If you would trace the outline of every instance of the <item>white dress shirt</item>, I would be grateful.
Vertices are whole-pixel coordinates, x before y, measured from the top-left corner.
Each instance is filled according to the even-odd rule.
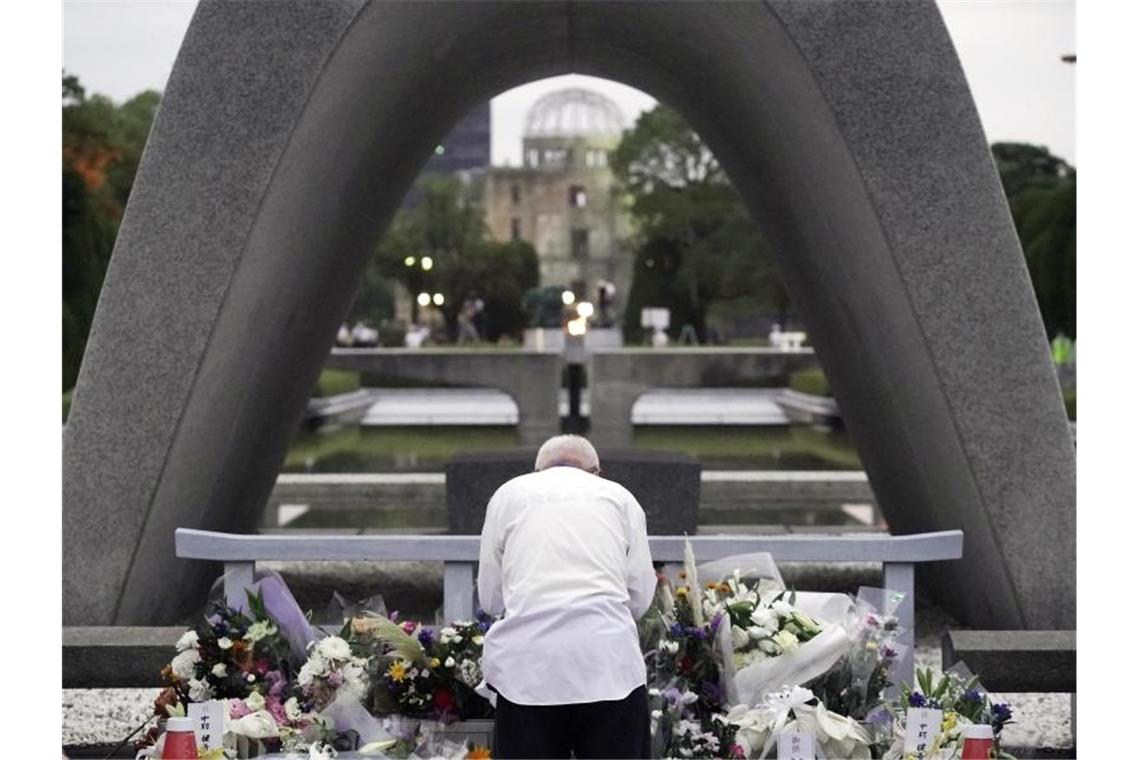
[[[484,683],[515,704],[543,705],[622,700],[647,679],[635,623],[649,608],[657,584],[651,560],[644,511],[630,492],[620,485],[574,467],[558,466],[512,479],[498,489],[489,502],[481,542],[478,588],[481,607],[490,614],[506,613],[485,635],[483,663]]]

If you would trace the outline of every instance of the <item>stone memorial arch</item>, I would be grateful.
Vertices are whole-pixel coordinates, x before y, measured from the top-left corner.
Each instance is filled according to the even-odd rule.
[[[202,0],[187,32],[145,151],[103,289],[66,432],[64,463],[64,617],[66,624],[165,623],[199,604],[205,569],[173,558],[176,526],[252,531],[373,244],[432,149],[471,106],[515,85],[575,71],[637,86],[678,110],[713,148],[772,243],[789,289],[805,318],[883,510],[896,533],[962,527],[966,557],[937,571],[936,586],[968,621],[1001,628],[1075,626],[1075,455],[1040,317],[1007,206],[961,66],[934,2],[444,2],[287,1],[274,3]]]

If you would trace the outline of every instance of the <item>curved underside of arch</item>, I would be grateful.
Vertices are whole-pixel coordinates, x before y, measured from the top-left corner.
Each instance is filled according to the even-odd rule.
[[[173,558],[173,531],[178,526],[252,531],[374,242],[434,146],[469,108],[514,85],[572,71],[636,85],[680,111],[716,152],[775,248],[784,278],[806,321],[880,504],[895,532],[963,528],[967,556],[932,575],[947,602],[970,623],[1000,627],[1072,628],[1075,624],[1075,456],[1032,287],[971,95],[934,3],[341,2],[257,4],[203,0],[187,33],[147,146],[105,281],[64,440],[64,611],[66,624],[167,623],[192,606],[209,569]]]

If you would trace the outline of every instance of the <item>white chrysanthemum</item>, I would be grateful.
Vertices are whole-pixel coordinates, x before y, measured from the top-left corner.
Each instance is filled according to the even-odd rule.
[[[263,709],[266,703],[265,699],[259,692],[254,691],[244,700],[245,704],[253,713]]]
[[[189,681],[188,688],[190,700],[196,702],[204,702],[213,699],[214,695],[214,691],[208,682],[204,679],[200,680],[191,678]]]
[[[218,647],[222,650],[227,650],[233,646],[233,641],[229,638],[223,636],[217,640]]]
[[[298,721],[303,715],[296,697],[290,697],[284,704],[283,706],[285,714],[288,720],[293,721]]]
[[[477,646],[482,646],[484,642],[484,637],[481,635],[477,635],[472,638],[472,642]]]
[[[777,645],[778,644],[783,652],[791,651],[799,647],[799,639],[793,634],[786,630],[780,630],[773,638]]]
[[[778,616],[773,610],[760,606],[753,611],[750,617],[755,626],[763,630],[769,635],[775,632],[779,625]]]
[[[318,642],[315,647],[317,654],[329,660],[349,660],[352,656],[351,649],[348,643],[342,638],[335,636],[329,636]]]
[[[467,685],[473,688],[481,682],[482,678],[479,665],[475,660],[467,659],[462,662],[459,669],[460,679]]]
[[[341,670],[343,679],[340,689],[345,692],[351,697],[358,700],[363,700],[367,694],[368,690],[368,679],[366,674],[363,669],[354,664],[348,664]]]
[[[266,621],[257,621],[248,628],[244,638],[251,643],[255,643],[268,636],[276,633],[278,628],[270,622]]]
[[[227,669],[225,663],[216,663],[211,670],[211,672],[215,677],[222,678],[226,677]]]
[[[445,667],[452,668],[455,666],[456,662],[453,657],[449,656],[444,663]]]
[[[301,686],[305,687],[310,685],[315,677],[323,677],[327,675],[329,671],[328,661],[318,653],[314,652],[312,656],[303,664],[298,674],[298,682]]]
[[[174,676],[181,680],[188,680],[194,677],[195,673],[195,666],[201,659],[199,652],[195,647],[184,651],[175,656],[171,663],[171,666]]]
[[[199,640],[198,633],[194,630],[187,630],[180,638],[176,644],[177,651],[181,652],[196,647]]]

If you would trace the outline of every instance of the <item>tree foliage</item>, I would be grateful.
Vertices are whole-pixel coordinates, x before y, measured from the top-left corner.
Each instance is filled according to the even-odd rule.
[[[1024,253],[1047,334],[1051,337],[1062,331],[1071,337],[1076,337],[1076,171],[1063,160],[1051,154],[1044,147],[1018,143],[995,143],[992,150]]]
[[[75,384],[98,298],[121,218],[160,97],[156,91],[146,91],[119,106],[101,95],[88,96],[76,76],[64,74],[62,84],[62,193],[63,313],[62,317],[63,367],[62,387],[65,391]]]
[[[392,312],[368,311],[369,305],[380,301],[377,292],[393,280],[403,285],[413,297],[420,292],[441,293],[444,297],[443,313],[452,336],[456,334],[459,311],[466,299],[483,299],[486,334],[492,342],[504,334],[518,337],[524,326],[523,300],[525,291],[538,283],[538,258],[534,248],[524,240],[499,243],[489,240],[482,210],[470,188],[454,177],[428,175],[417,186],[421,202],[410,210],[400,210],[378,245],[352,311],[353,317],[379,320]],[[424,270],[424,257],[431,258],[431,269]]]
[[[672,312],[671,331],[678,332],[685,323],[692,324],[703,341],[706,337],[708,308],[716,301],[743,300],[756,308],[786,314],[790,302],[766,242],[754,225],[741,198],[711,151],[679,115],[661,105],[641,115],[633,129],[626,132],[613,154],[611,163],[620,187],[630,200],[630,211],[636,228],[634,275],[626,313],[626,336],[637,332],[642,306],[668,307]]]

